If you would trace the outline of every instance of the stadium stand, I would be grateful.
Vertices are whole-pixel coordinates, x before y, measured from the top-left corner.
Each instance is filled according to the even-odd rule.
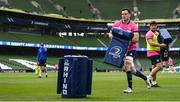
[[[36,62],[36,56],[26,56],[10,55],[0,55],[0,63],[1,63],[10,67],[14,69],[31,69],[21,64],[14,61],[8,59],[22,59],[30,61],[32,61]],[[107,70],[105,71],[112,70],[116,70],[121,69],[107,64],[103,63],[103,58],[101,57],[92,57],[93,61],[93,69],[96,70]],[[150,68],[151,68],[150,60],[146,58],[138,57],[137,58],[137,59],[139,62],[141,66],[142,70],[148,71],[149,69]],[[47,63],[51,65],[54,65],[58,63],[58,59],[59,59],[58,57],[54,57],[50,56],[51,57],[48,57]],[[180,66],[180,58],[179,58],[175,56],[173,56],[174,64],[176,66]]]
[[[146,48],[146,39],[144,37],[140,37],[139,43],[137,44],[139,44],[139,48]]]
[[[27,12],[32,13],[36,13],[34,12],[42,14],[43,13],[50,14],[54,14],[52,13],[56,14],[60,14],[60,15],[64,13],[58,11],[54,6],[54,3],[53,5],[46,0],[37,0],[39,1],[32,0],[26,1],[28,0],[13,0],[15,1],[10,1],[11,6],[12,5],[11,7],[14,8],[21,9]],[[22,2],[24,5],[21,5]]]
[[[38,0],[39,4],[41,4],[41,6],[45,13],[53,13],[58,14],[61,13],[57,11],[53,6],[54,5],[52,5],[46,0]]]
[[[33,5],[28,1],[30,0],[9,0],[10,7],[13,8],[19,9],[23,10],[27,12],[34,12],[38,13],[41,12],[40,9],[33,7]],[[22,4],[23,4],[23,5],[22,6]]]
[[[8,0],[0,0],[0,7],[4,8],[3,7],[9,8],[9,4]]]
[[[11,55],[4,55],[0,54],[0,63],[8,66],[12,68],[13,69],[31,69],[31,68],[19,63],[18,63],[14,60],[11,59],[20,59],[34,62],[35,63],[36,63],[36,56],[25,56],[13,55],[9,54]],[[50,65],[53,66],[58,63],[58,58],[56,57],[48,57],[48,62],[46,63]],[[35,64],[31,64],[34,65],[35,65]]]
[[[72,0],[53,0],[54,2],[61,5],[67,12],[69,16],[80,18],[92,18],[92,15],[89,9],[88,10],[88,6],[86,0],[80,0],[76,1]]]
[[[137,4],[141,13],[139,17],[141,18],[139,19],[152,19],[157,18],[155,19],[162,18],[172,18],[172,13],[174,8],[177,7],[178,4],[180,3],[179,0],[137,0]],[[154,13],[149,13],[152,12]],[[162,11],[163,9],[163,13]]]
[[[98,8],[95,7],[90,0],[86,0],[88,5],[88,7],[90,10],[92,14],[92,18],[95,19],[101,19],[101,13]]]
[[[12,56],[0,55],[0,63],[1,63],[10,67],[14,69],[30,69],[28,67],[24,66],[13,61],[10,61],[9,58],[20,58],[20,56]]]
[[[140,12],[139,18],[141,19],[145,19],[164,18],[172,18],[172,13],[175,8],[176,7],[180,4],[179,0],[147,0],[137,0],[137,6]],[[109,0],[104,1],[102,0],[91,0],[94,5],[98,8],[99,8],[102,14],[102,18],[109,19],[118,19],[120,18],[120,14],[119,14],[121,9],[124,8],[131,8],[129,9],[133,10],[133,1],[131,0],[113,0],[113,2]],[[162,8],[164,10],[162,13]],[[152,12],[153,10],[153,13],[148,13],[151,12]],[[159,9],[160,7],[161,9]]]
[[[179,18],[180,16],[180,2],[179,4],[173,11],[172,13],[173,15],[174,20],[175,18]]]
[[[92,46],[97,47],[104,47],[97,39],[97,37],[93,36],[95,37],[84,37],[80,36],[66,37],[53,36],[47,34],[43,35],[37,34],[30,34],[14,33],[2,33],[1,31],[0,36],[0,40],[2,41],[6,41],[23,42],[40,43],[42,42],[48,44],[56,44],[63,45],[80,46],[89,46],[94,47]],[[110,38],[107,38],[103,37],[105,38],[100,38],[102,42],[104,42],[107,46],[109,39]]]
[[[175,43],[174,43],[172,47],[179,47],[180,43],[180,42],[179,38],[178,38]]]
[[[132,10],[132,0],[112,0],[114,1],[109,0],[103,1],[105,0],[91,0],[91,1],[101,12],[102,18],[107,19],[120,19],[120,12],[122,8],[131,8]]]
[[[129,8],[132,10],[136,10],[132,7],[136,5],[134,5],[134,1],[130,0],[113,0],[113,2],[109,0],[103,1],[104,0],[79,0],[78,2],[73,0],[68,1],[66,0],[9,0],[7,4],[6,2],[2,2],[2,6],[4,5],[9,5],[4,7],[7,7],[14,8],[23,10],[27,12],[31,12],[51,14],[59,14],[64,16],[67,17],[88,18],[93,18],[93,10],[90,10],[93,8],[97,9],[101,17],[95,17],[98,18],[116,20],[120,18],[120,14],[119,14],[121,9],[127,7],[125,8]],[[179,0],[137,0],[136,3],[137,6],[139,11],[139,18],[142,19],[154,19],[154,17],[159,18],[171,18],[175,17],[172,15],[175,15],[177,19],[179,16],[179,7],[180,3]],[[90,1],[91,5],[90,7],[88,2],[89,1]],[[161,12],[162,8],[165,11]],[[154,12],[152,13],[148,13],[152,11]]]
[[[21,59],[31,61],[36,62],[36,56],[26,56],[10,55],[0,55],[0,63],[1,63],[10,67],[14,69],[30,69],[32,68],[28,68],[28,67],[16,62],[12,60],[9,59]],[[113,69],[117,69],[119,68],[109,65],[103,63],[103,58],[95,57],[91,58],[93,59],[94,64],[93,66],[94,70],[104,70]],[[58,63],[58,57],[48,57],[47,64],[54,65]]]

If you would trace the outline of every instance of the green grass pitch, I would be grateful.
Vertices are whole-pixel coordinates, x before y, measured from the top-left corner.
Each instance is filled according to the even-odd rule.
[[[180,73],[158,73],[158,79],[159,85],[162,87],[158,88],[147,89],[144,81],[134,76],[133,77],[133,89],[134,87],[133,93],[129,94],[125,94],[123,93],[123,89],[127,88],[127,84],[125,74],[125,73],[118,72],[120,73],[95,73],[97,72],[93,73],[92,95],[88,96],[86,97],[88,98],[74,98],[66,99],[61,97],[61,95],[57,95],[56,92],[57,73],[49,73],[49,78],[44,77],[40,79],[36,78],[38,77],[33,73],[0,73],[0,101],[180,101]]]

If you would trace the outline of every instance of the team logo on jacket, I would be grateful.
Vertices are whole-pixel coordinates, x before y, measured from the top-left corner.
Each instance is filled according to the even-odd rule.
[[[122,51],[122,48],[118,46],[115,46],[111,48],[109,52],[109,55],[112,55],[114,59],[115,58],[120,58],[120,55]]]

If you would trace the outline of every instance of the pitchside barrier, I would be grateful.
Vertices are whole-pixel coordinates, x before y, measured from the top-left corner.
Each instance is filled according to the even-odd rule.
[[[123,30],[119,28],[113,28],[112,31],[113,37],[109,45],[105,55],[104,60],[105,63],[120,67],[122,67],[124,62],[124,57],[125,57],[129,47],[131,40],[133,37],[133,33]]]
[[[89,95],[91,94],[92,76],[92,67],[93,61],[86,56],[76,55],[67,55],[63,58],[59,60],[58,71],[57,88],[57,94],[61,94],[62,92],[62,97],[67,98],[81,98],[86,97],[87,93]]]

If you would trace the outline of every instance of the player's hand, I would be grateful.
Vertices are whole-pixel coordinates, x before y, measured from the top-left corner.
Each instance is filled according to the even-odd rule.
[[[163,48],[167,47],[167,45],[163,43],[159,45],[161,46],[159,47]]]
[[[112,39],[113,36],[111,32],[107,33],[108,37]]]

